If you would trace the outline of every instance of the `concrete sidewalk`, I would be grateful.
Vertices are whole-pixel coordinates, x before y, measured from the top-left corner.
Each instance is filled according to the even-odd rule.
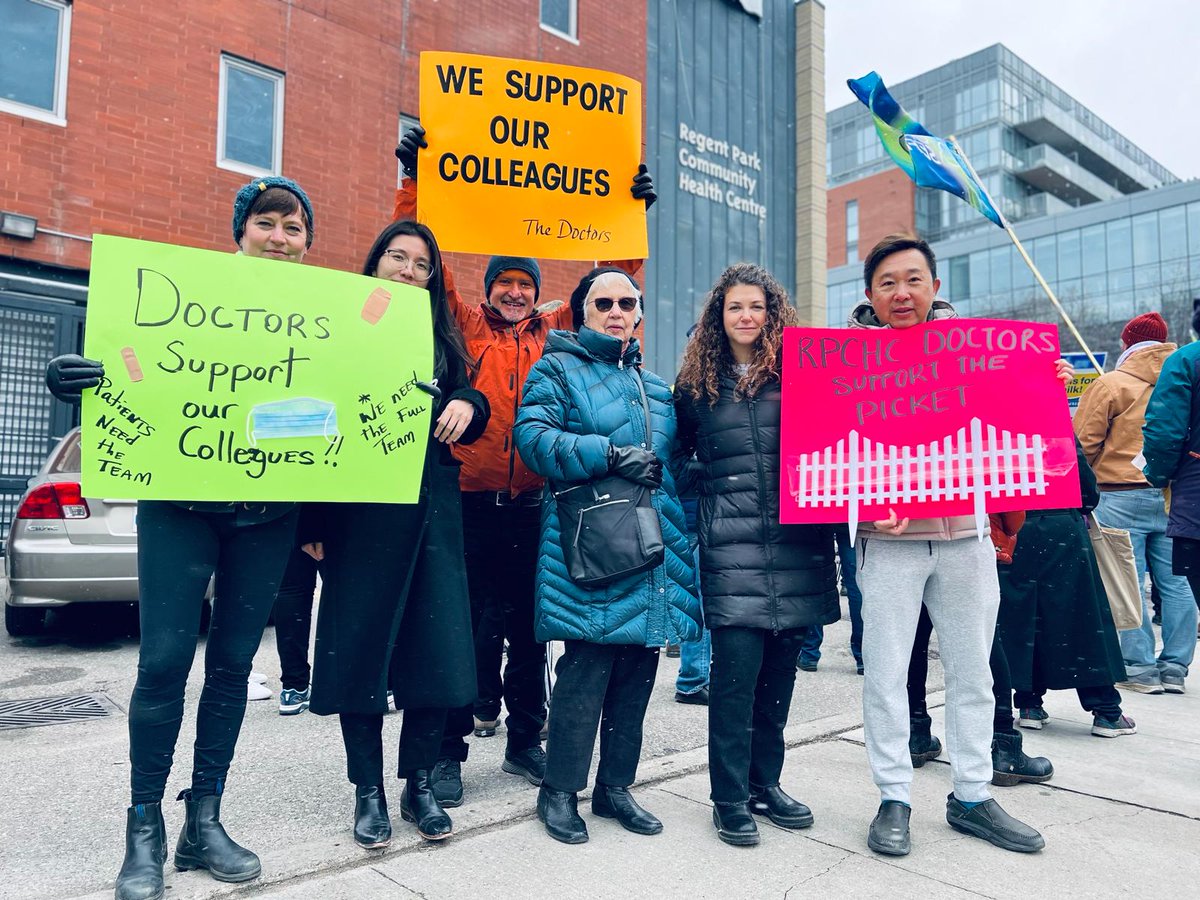
[[[913,854],[900,859],[877,856],[865,848],[865,831],[879,801],[868,772],[857,710],[790,727],[784,788],[813,807],[816,825],[795,833],[761,822],[762,843],[756,848],[732,848],[718,841],[711,824],[704,747],[647,761],[636,795],[666,823],[662,835],[643,838],[590,815],[587,802],[580,805],[592,837],[586,846],[566,846],[550,839],[533,816],[534,789],[455,810],[456,836],[436,846],[420,840],[395,814],[397,837],[387,852],[366,853],[352,846],[348,832],[339,841],[319,840],[300,846],[263,848],[264,881],[239,888],[219,885],[202,874],[168,872],[169,898],[263,895],[278,898],[504,898],[530,895],[608,898],[741,898],[822,896],[1027,897],[1193,896],[1200,878],[1200,700],[1194,695],[1124,695],[1127,713],[1138,722],[1139,734],[1110,740],[1090,736],[1090,721],[1071,692],[1055,692],[1046,697],[1051,720],[1041,732],[1024,731],[1027,752],[1051,757],[1057,772],[1049,784],[993,789],[1004,808],[1043,831],[1048,848],[1035,855],[1013,854],[949,829],[943,818],[950,766],[939,760],[914,773]],[[945,735],[939,708],[934,714],[936,734]]]

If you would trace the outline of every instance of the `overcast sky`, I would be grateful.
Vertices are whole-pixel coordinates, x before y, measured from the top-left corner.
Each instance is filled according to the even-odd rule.
[[[1002,43],[1180,177],[1186,179],[1200,175],[1200,4],[1183,0],[881,0],[826,0],[826,102],[831,110],[854,98],[844,82],[876,69],[888,86],[996,43]]]

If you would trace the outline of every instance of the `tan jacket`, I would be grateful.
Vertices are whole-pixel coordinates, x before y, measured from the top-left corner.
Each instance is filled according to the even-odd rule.
[[[1116,371],[1104,374],[1091,384],[1081,397],[1073,422],[1076,434],[1101,490],[1117,490],[1149,487],[1149,483],[1132,461],[1143,449],[1142,431],[1148,402],[1165,360],[1178,346],[1173,343],[1163,343],[1132,353]]]
[[[951,541],[978,537],[975,519],[970,515],[911,520],[908,528],[899,536],[875,530],[872,522],[860,522],[858,528],[858,537],[894,541]]]

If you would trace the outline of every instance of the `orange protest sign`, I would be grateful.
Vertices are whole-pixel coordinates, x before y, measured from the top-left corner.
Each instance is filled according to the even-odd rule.
[[[644,258],[648,252],[644,205],[629,193],[641,157],[641,83],[627,77],[594,69],[460,53],[422,52],[420,58],[420,114],[429,147],[419,154],[418,218],[432,228],[444,250],[578,260]]]

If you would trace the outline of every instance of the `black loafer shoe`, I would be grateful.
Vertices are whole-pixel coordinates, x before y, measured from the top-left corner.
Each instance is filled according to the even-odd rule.
[[[577,797],[575,793],[552,790],[542,785],[539,791],[537,803],[537,815],[551,837],[561,842],[571,844],[580,844],[588,841],[588,832],[585,824],[577,810]]]
[[[725,843],[736,846],[753,846],[759,843],[759,834],[748,803],[713,803],[713,822],[719,837]]]
[[[694,692],[687,693],[676,691],[675,696],[675,702],[683,704],[708,706],[710,696],[708,687],[704,687]]]
[[[779,785],[762,788],[751,786],[750,809],[754,815],[764,816],[778,826],[791,829],[800,829],[812,826],[814,819],[812,812],[805,804],[795,800],[785,793]]]
[[[898,801],[886,800],[881,803],[878,811],[869,828],[867,842],[869,848],[877,853],[895,856],[903,856],[909,854],[911,847],[909,829],[910,807]]]
[[[385,847],[391,842],[392,830],[383,785],[356,786],[355,819],[353,833],[356,844],[365,849],[377,849]]]
[[[452,820],[437,801],[430,786],[429,777],[429,770],[416,770],[409,774],[401,799],[401,817],[406,821],[415,823],[419,834],[427,840],[435,841],[444,839],[452,834]]]
[[[660,833],[663,829],[661,821],[641,807],[633,798],[627,788],[597,784],[592,795],[592,811],[597,817],[615,819],[625,829],[638,834],[651,835]]]
[[[968,808],[951,793],[947,799],[947,821],[955,830],[981,838],[1001,848],[1017,852],[1035,852],[1045,848],[1044,838],[1034,829],[1006,813],[993,798]]]

